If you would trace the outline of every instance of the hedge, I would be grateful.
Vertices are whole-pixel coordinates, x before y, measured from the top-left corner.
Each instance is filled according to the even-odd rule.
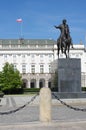
[[[1,90],[0,92],[0,96],[1,98],[5,95],[4,94]]]
[[[40,88],[25,88],[23,89],[24,93],[29,92],[39,92],[40,90]]]

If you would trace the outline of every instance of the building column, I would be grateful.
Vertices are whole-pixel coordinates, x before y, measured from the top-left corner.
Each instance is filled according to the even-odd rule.
[[[27,88],[30,88],[30,80],[28,80],[27,84]]]
[[[39,79],[36,79],[36,88],[39,88]]]
[[[48,87],[48,80],[46,78],[45,83],[45,87]]]

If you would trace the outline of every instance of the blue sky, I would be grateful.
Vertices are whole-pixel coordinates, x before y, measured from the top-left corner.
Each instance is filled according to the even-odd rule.
[[[17,39],[21,37],[21,27],[22,25],[22,37],[26,39],[52,39],[56,40],[59,36],[60,35],[60,31],[54,28],[54,25],[58,25],[62,23],[62,21],[64,18],[66,19],[70,29],[70,34],[72,38],[74,44],[78,44],[81,40],[83,43],[84,44],[86,44],[86,0],[0,0],[0,39],[12,39],[16,38]],[[21,25],[21,23],[17,23],[15,19],[22,18],[23,21]]]

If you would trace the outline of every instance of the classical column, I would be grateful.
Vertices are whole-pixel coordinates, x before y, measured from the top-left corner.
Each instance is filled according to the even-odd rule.
[[[45,82],[45,86],[43,87],[48,87],[48,79],[46,79]]]
[[[30,88],[30,80],[28,80],[27,84],[27,88]]]
[[[39,79],[36,79],[36,88],[39,88]]]

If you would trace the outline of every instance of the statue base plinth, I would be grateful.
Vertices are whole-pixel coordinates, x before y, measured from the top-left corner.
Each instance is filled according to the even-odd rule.
[[[68,99],[81,98],[86,98],[86,93],[84,92],[55,92],[53,93],[59,97],[57,98],[64,99]],[[53,95],[52,98],[55,98]]]
[[[69,59],[58,59],[58,71],[57,69],[58,73],[58,92],[66,92],[70,93],[68,92],[72,93],[75,92],[73,93],[77,92],[75,93],[80,92],[81,92],[81,61],[80,59],[72,58],[73,59],[67,58]]]

